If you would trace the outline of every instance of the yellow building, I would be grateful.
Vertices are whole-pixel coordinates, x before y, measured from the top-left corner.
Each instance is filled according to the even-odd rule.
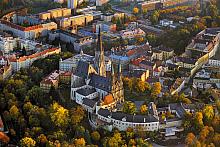
[[[39,18],[43,20],[51,19],[51,17],[50,12],[42,12],[44,13],[39,13]]]
[[[65,28],[71,26],[81,26],[85,25],[85,22],[88,23],[93,21],[93,16],[89,14],[84,14],[86,15],[79,15],[67,18],[64,18],[60,20],[60,27]]]
[[[65,8],[58,8],[56,9],[48,10],[47,12],[39,13],[39,18],[44,20],[53,18],[66,17],[71,16],[71,9]]]

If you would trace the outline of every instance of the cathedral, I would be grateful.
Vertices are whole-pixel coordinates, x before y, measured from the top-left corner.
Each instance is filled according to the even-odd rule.
[[[118,72],[116,73],[113,65],[111,65],[111,72],[107,74],[105,62],[104,50],[102,46],[102,38],[100,28],[99,29],[96,51],[95,49],[95,55],[93,63],[84,61],[79,61],[76,69],[71,78],[71,99],[75,100],[77,103],[81,105],[89,111],[91,112],[95,110],[98,105],[101,108],[113,109],[117,104],[123,102],[124,100],[124,91],[122,77],[121,65],[119,64],[117,69]]]

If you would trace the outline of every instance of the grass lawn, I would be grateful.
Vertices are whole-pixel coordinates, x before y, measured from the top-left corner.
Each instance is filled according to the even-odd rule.
[[[150,102],[151,100],[150,99],[150,95],[147,93],[138,93],[133,91],[132,93],[128,90],[126,88],[124,92],[125,96],[125,100],[130,101],[143,101]]]

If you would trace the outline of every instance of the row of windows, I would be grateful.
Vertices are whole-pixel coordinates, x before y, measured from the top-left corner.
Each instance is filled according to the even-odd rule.
[[[130,123],[126,122],[122,122],[115,120],[113,120],[113,123],[116,125],[121,125],[132,126],[130,127],[135,126],[135,127],[140,126],[147,127],[148,126],[153,128],[157,128],[158,124],[157,123],[153,123],[141,124],[133,124],[132,122]],[[107,119],[103,117],[100,117],[98,118],[104,121],[107,121]]]

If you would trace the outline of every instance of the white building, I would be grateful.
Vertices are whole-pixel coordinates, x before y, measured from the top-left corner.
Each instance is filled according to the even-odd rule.
[[[103,125],[107,128],[117,128],[121,131],[125,131],[129,128],[133,128],[135,130],[142,129],[142,131],[158,131],[159,129],[159,120],[154,116],[150,114],[151,115],[132,115],[120,112],[111,112],[107,109],[99,109],[97,112],[98,117],[97,124],[98,125]],[[100,120],[105,123],[103,124],[99,124],[99,120]],[[112,127],[109,127],[110,126]]]
[[[7,54],[12,51],[13,51],[16,46],[17,48],[17,45],[19,38],[15,38],[11,36],[8,34],[4,35],[1,36],[0,34],[0,51],[1,51],[5,54]]]
[[[120,36],[124,39],[129,38],[127,39],[132,39],[136,37],[144,37],[146,34],[142,29],[138,28],[137,29],[131,30],[124,30],[120,31]]]
[[[19,37],[27,39],[32,39],[37,38],[41,36],[45,36],[47,35],[49,31],[58,29],[57,28],[57,24],[55,22],[51,22],[43,24],[36,25],[28,27],[24,27],[10,22],[5,20],[0,20],[0,28],[1,30],[10,31],[14,34],[12,35]]]
[[[66,71],[75,71],[77,67],[79,61],[90,62],[92,62],[94,57],[83,53],[82,51],[81,53],[74,56],[70,58],[64,60],[60,59],[59,66],[59,70]]]
[[[13,72],[14,71],[18,71],[22,68],[26,68],[30,67],[35,60],[47,57],[48,56],[53,54],[57,54],[61,52],[61,48],[50,48],[48,49],[34,53],[34,54],[27,56],[23,56],[18,58],[14,55],[10,56],[9,59],[9,60],[12,65]]]

